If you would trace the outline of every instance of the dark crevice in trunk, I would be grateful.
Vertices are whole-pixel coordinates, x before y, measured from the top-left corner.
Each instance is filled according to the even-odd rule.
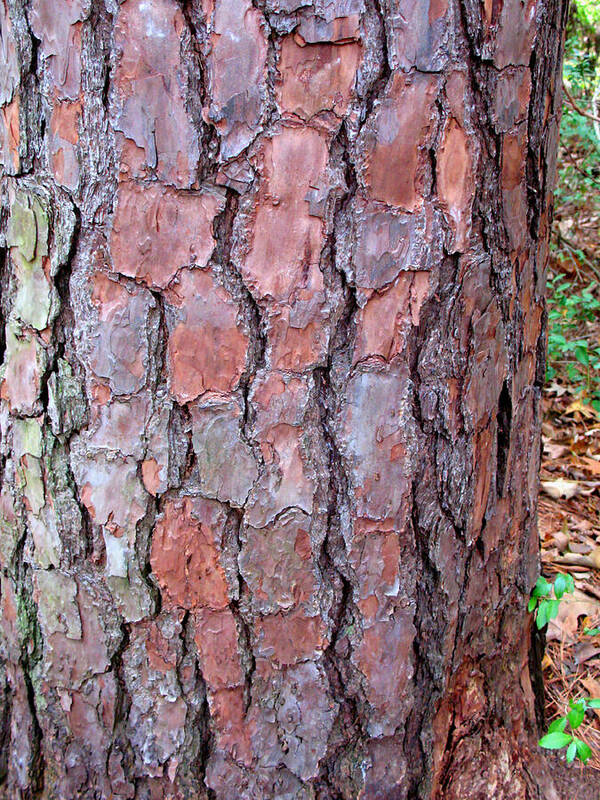
[[[542,660],[544,655],[546,643],[546,637],[545,630],[539,630],[535,624],[531,624],[531,644],[529,652],[529,669],[531,681],[535,699],[535,711],[538,734],[542,735],[545,731],[546,716],[545,713],[545,691],[542,667]]]
[[[0,788],[8,776],[10,754],[12,749],[11,744],[11,728],[12,708],[13,704],[11,688],[5,674],[1,674],[3,684],[0,696]]]
[[[31,798],[39,797],[44,790],[46,765],[43,750],[43,732],[37,714],[36,695],[32,676],[37,671],[42,654],[42,636],[37,617],[37,610],[33,600],[30,569],[23,561],[21,551],[19,563],[20,573],[17,577],[17,613],[20,623],[19,628],[21,652],[19,662],[26,689],[28,707],[31,718],[29,746],[31,750],[31,756],[27,771],[28,783]]]
[[[48,406],[48,383],[50,376],[58,371],[58,360],[65,358],[67,341],[73,342],[74,320],[70,297],[70,282],[73,260],[78,247],[81,224],[80,216],[76,207],[72,205],[71,200],[60,198],[69,214],[73,214],[73,220],[64,221],[69,237],[69,246],[68,251],[54,278],[54,282],[59,298],[59,311],[52,327],[52,346],[51,355],[46,372],[41,376],[40,389],[40,397],[43,407],[47,412]],[[50,228],[51,241],[56,239],[56,228],[63,225],[63,220],[58,217]],[[71,347],[71,354],[75,350]]]
[[[556,177],[549,169],[540,169],[541,156],[548,160],[549,150],[545,135],[547,120],[541,112],[545,105],[550,89],[554,90],[547,113],[560,119],[562,111],[562,80],[556,69],[556,64],[562,64],[564,45],[564,37],[561,33],[566,30],[569,3],[552,3],[542,6],[543,19],[538,23],[542,35],[540,44],[532,51],[529,67],[531,71],[531,95],[527,122],[528,134],[528,148],[526,166],[527,205],[530,234],[534,242],[538,240],[541,232],[544,236],[547,231],[540,231],[541,216],[548,211],[547,226],[551,226],[553,199],[551,191]],[[562,9],[562,18],[557,20],[557,9]]]
[[[512,402],[508,384],[505,380],[503,384],[498,403],[497,418],[497,455],[496,478],[496,492],[498,498],[502,497],[504,488],[511,436],[512,414]]]
[[[265,367],[267,338],[263,313],[259,305],[244,281],[232,258],[232,252],[235,234],[234,227],[239,205],[239,196],[233,189],[227,189],[225,210],[217,216],[213,224],[213,232],[216,244],[211,264],[214,274],[223,281],[224,285],[241,305],[246,325],[250,338],[250,344],[246,368],[240,379],[239,385],[243,402],[243,412],[241,424],[241,434],[248,445],[252,447],[259,464],[263,461],[260,449],[251,437],[252,411],[249,399],[254,381],[258,373]]]
[[[187,109],[198,135],[200,146],[200,157],[198,167],[198,174],[199,182],[211,177],[215,170],[215,160],[219,152],[220,147],[218,134],[214,126],[206,122],[203,116],[203,110],[209,108],[211,101],[208,88],[208,70],[205,60],[204,52],[207,35],[203,12],[199,0],[178,0],[185,20],[190,38],[190,53],[188,69],[189,89]]]
[[[417,602],[414,623],[417,634],[413,646],[415,665],[414,685],[417,697],[410,717],[406,722],[402,745],[408,768],[407,783],[407,798],[418,797],[431,772],[431,748],[426,747],[423,736],[431,716],[433,702],[441,692],[441,688],[432,657],[432,649],[437,649],[435,620],[436,614],[437,571],[428,554],[427,531],[422,531],[419,519],[418,487],[422,478],[417,475],[412,484],[411,513],[412,536],[418,556]]]
[[[49,395],[49,381],[52,376],[59,377],[59,360],[67,360],[82,386],[84,381],[84,368],[77,357],[74,341],[74,331],[75,323],[71,297],[71,278],[73,266],[80,246],[81,226],[81,215],[78,207],[61,192],[61,207],[64,206],[66,214],[74,216],[66,222],[57,218],[50,230],[51,235],[56,241],[56,228],[65,225],[69,235],[69,248],[54,278],[54,282],[59,298],[59,311],[53,325],[53,348],[47,370],[41,379],[40,396],[43,407],[48,417]],[[82,547],[67,553],[69,565],[73,566],[83,559],[98,558],[97,540],[89,511],[81,499],[79,490],[67,460],[67,480],[81,518]],[[59,432],[57,439],[67,452],[72,437],[78,430],[69,430]],[[83,391],[77,400],[86,406],[85,418],[90,417],[86,395]]]
[[[546,382],[547,339],[548,321],[548,311],[545,307],[542,315],[541,330],[538,337],[536,348],[536,365],[535,382],[534,386],[536,391],[540,394]]]
[[[107,752],[107,763],[109,763],[111,752],[116,751],[120,756],[126,779],[136,781],[132,777],[133,773],[134,757],[126,730],[131,704],[131,698],[127,686],[124,670],[123,657],[130,644],[130,626],[122,621],[120,627],[121,638],[111,657],[111,665],[110,670],[114,676],[116,684],[116,697],[113,728],[112,732],[112,740]]]
[[[8,261],[8,255],[6,247],[0,247],[0,367],[4,362],[4,358],[6,347],[6,341],[5,326],[7,318],[7,310],[5,307],[3,298],[7,297],[9,277],[9,271],[7,267]],[[1,228],[5,226],[0,222]]]
[[[332,325],[326,366],[314,368],[314,403],[317,413],[317,435],[321,441],[320,454],[325,472],[329,477],[328,485],[323,487],[323,503],[327,511],[318,563],[322,577],[333,590],[333,600],[329,615],[331,627],[328,645],[324,653],[324,662],[333,697],[339,705],[340,737],[322,765],[319,783],[327,799],[340,797],[335,788],[335,763],[341,751],[359,747],[366,737],[364,716],[359,707],[359,699],[349,685],[357,682],[352,680],[354,669],[350,661],[352,645],[344,629],[352,624],[356,617],[353,593],[352,573],[347,564],[347,537],[351,534],[352,492],[344,457],[338,445],[336,433],[338,420],[337,416],[344,382],[348,380],[355,337],[355,319],[358,309],[355,287],[349,282],[338,252],[338,239],[344,230],[348,213],[358,185],[346,130],[343,124],[332,146],[332,153],[336,153],[343,168],[346,187],[345,193],[336,200],[331,231],[327,237],[321,255],[320,266],[333,310],[330,316]]]
[[[343,751],[360,745],[367,737],[364,727],[365,719],[359,707],[359,699],[349,687],[354,669],[350,663],[351,643],[345,629],[356,621],[351,574],[346,562],[346,546],[343,531],[348,528],[351,512],[351,491],[343,457],[336,443],[335,430],[335,412],[338,401],[330,382],[330,367],[314,369],[316,401],[318,407],[323,445],[329,476],[329,484],[326,488],[327,496],[327,516],[325,524],[325,536],[322,543],[318,561],[319,569],[323,579],[333,590],[332,606],[329,612],[331,628],[329,643],[323,655],[324,664],[333,697],[339,705],[339,719],[342,732],[334,749],[330,749],[326,760],[321,767],[320,783],[327,788],[326,798],[338,797],[337,793],[332,794],[336,760]],[[349,316],[350,307],[343,316]]]
[[[402,746],[408,766],[407,783],[407,800],[430,796],[433,779],[433,717],[439,703],[448,691],[449,676],[453,670],[461,634],[461,612],[468,583],[469,569],[473,550],[465,550],[466,533],[461,509],[452,508],[452,496],[443,490],[440,474],[449,445],[449,435],[440,419],[429,419],[421,405],[424,377],[421,373],[427,368],[428,342],[447,337],[447,331],[453,328],[460,287],[459,277],[460,254],[446,255],[440,271],[438,288],[426,305],[421,309],[419,326],[413,329],[408,360],[412,390],[412,415],[417,427],[418,457],[413,466],[410,505],[410,528],[416,554],[416,610],[414,622],[417,633],[413,646],[415,666],[414,689],[416,695],[413,712],[405,727]],[[442,573],[433,558],[432,550],[439,539],[454,540],[454,547],[463,553],[457,560],[467,559],[464,571],[459,577],[460,589],[456,609],[451,617]],[[464,386],[466,360],[457,358],[451,375],[460,387]],[[468,445],[466,438],[455,435],[454,449],[466,449]],[[446,753],[451,748],[454,728],[451,723],[445,749]],[[455,630],[453,638],[448,632],[454,624]]]
[[[9,213],[7,191],[2,191],[0,195],[0,242],[4,242],[0,247],[0,369],[3,365],[6,349],[6,323],[9,315],[8,294],[10,279],[9,259],[7,246],[3,246],[5,242],[6,229]],[[4,487],[4,478],[7,456],[4,446],[4,432],[0,429],[0,492]]]
[[[206,792],[207,800],[216,800],[217,796],[214,790],[207,785],[206,780],[206,773],[209,759],[211,755],[214,745],[211,729],[211,717],[208,699],[205,692],[205,695],[201,710],[200,724],[201,732],[201,744],[197,760],[198,774],[202,781]]]
[[[526,183],[527,189],[529,225],[530,233],[533,241],[537,240],[539,232],[540,207],[543,201],[542,187],[543,177],[540,173],[539,166],[535,163],[536,153],[534,142],[539,125],[537,107],[533,102],[530,107],[527,123],[529,144],[527,153],[526,170]],[[534,79],[538,72],[538,55],[534,49],[531,54],[529,66],[532,78],[532,94],[534,98],[541,88],[537,86]]]
[[[171,465],[168,466],[170,470],[169,475],[170,482],[176,487],[182,486],[192,478],[196,465],[196,454],[193,446],[192,431],[192,418],[188,406],[174,402],[172,408],[170,416],[169,433],[171,434],[175,420],[180,431],[184,433],[187,441],[187,446],[184,461],[179,467],[177,476],[171,474]],[[169,452],[174,452],[171,448]]]
[[[203,787],[206,794],[207,800],[215,800],[217,794],[206,784],[206,773],[209,759],[214,747],[213,737],[210,724],[211,718],[209,705],[204,681],[200,674],[199,680],[204,687],[204,694],[201,706],[195,722],[195,726],[199,734],[199,743],[198,754],[193,763],[195,771],[195,776]]]
[[[109,122],[109,118],[115,61],[113,53],[113,35],[116,18],[107,9],[104,2],[92,2],[89,16],[82,24],[81,84],[82,102],[80,134],[78,145],[78,159],[80,168],[79,187],[76,193],[82,219],[82,241],[85,248],[93,234],[97,232],[112,211],[117,194],[117,168],[113,134]]]
[[[225,537],[233,546],[223,548],[229,553],[232,549],[237,575],[237,586],[234,591],[237,596],[231,597],[229,604],[230,609],[235,619],[238,632],[238,642],[244,674],[244,714],[249,711],[252,699],[252,686],[256,669],[256,660],[254,655],[251,616],[248,605],[251,593],[241,573],[239,566],[239,555],[242,549],[241,529],[243,521],[243,512],[228,505],[228,515]],[[227,531],[231,531],[231,535],[227,536]]]
[[[474,545],[467,553],[464,570],[457,607],[459,611],[452,649],[452,654],[448,661],[450,667],[449,685],[445,687],[447,691],[455,691],[450,677],[456,668],[460,666],[465,656],[460,652],[460,646],[463,642],[463,632],[466,615],[464,610],[465,606],[465,598],[472,578],[474,557],[478,551]],[[454,713],[452,715],[443,752],[443,758],[440,773],[440,784],[443,788],[449,780],[453,767],[454,752],[462,738],[472,733],[464,729],[457,735]],[[457,698],[453,695],[450,699],[451,707],[456,706]]]
[[[435,463],[431,463],[435,449],[428,423],[423,418],[420,399],[421,377],[419,370],[419,357],[422,346],[431,332],[428,328],[434,320],[439,320],[439,309],[435,300],[429,307],[425,309],[418,329],[414,329],[409,362],[412,389],[413,417],[420,431],[422,458],[415,467],[415,475],[412,480],[410,504],[410,530],[417,557],[416,571],[418,576],[416,587],[417,599],[414,623],[417,634],[413,644],[415,667],[414,685],[416,697],[411,716],[405,726],[402,745],[408,767],[407,784],[407,797],[418,797],[421,790],[431,771],[431,752],[426,752],[422,738],[430,721],[434,701],[442,690],[436,662],[440,662],[439,627],[440,620],[436,620],[439,600],[439,574],[429,555],[429,545],[433,532],[420,522],[420,507],[427,513],[429,502],[427,496],[421,496],[427,483],[426,475],[428,470],[435,475]]]
[[[472,101],[474,105],[474,121],[481,142],[485,144],[484,171],[476,187],[472,215],[481,237],[482,251],[490,257],[489,281],[491,290],[502,312],[509,358],[514,360],[514,351],[510,307],[513,294],[511,283],[512,266],[509,233],[503,212],[502,165],[502,135],[494,129],[494,97],[489,86],[495,86],[495,67],[480,57],[481,39],[478,35],[484,26],[479,11],[469,7],[470,0],[458,0],[458,4]],[[472,19],[479,21],[475,31],[471,23]]]
[[[18,177],[32,173],[35,167],[39,165],[39,155],[45,127],[45,115],[43,111],[40,71],[40,54],[41,42],[34,34],[29,24],[27,13],[28,3],[23,0],[14,0],[7,4],[14,33],[20,70],[19,96],[21,106],[19,112],[22,126],[27,132],[26,137],[20,137],[19,146],[20,163]]]
[[[278,68],[278,45],[281,35],[295,27],[295,23],[288,22],[281,25],[282,20],[277,15],[268,12],[264,0],[251,0],[251,5],[263,14],[267,45],[267,77],[263,99],[261,117],[255,131],[254,142],[261,130],[272,131],[278,120],[277,106],[275,94],[275,87],[279,77]],[[246,152],[252,147],[252,142],[246,147]]]
[[[194,743],[190,745],[190,772],[187,777],[192,779],[195,785],[205,785],[206,766],[211,744],[211,733],[209,725],[210,715],[208,709],[206,686],[198,664],[197,652],[194,640],[194,627],[193,612],[186,610],[181,621],[181,655],[177,665],[177,680],[181,696],[186,700],[188,708],[185,727],[189,740]],[[190,662],[193,666],[195,679],[192,691],[194,696],[190,703],[190,690],[185,688],[189,681],[184,679],[182,670],[189,670]]]
[[[121,638],[111,657],[111,670],[115,677],[117,684],[117,705],[114,716],[115,726],[113,733],[116,733],[118,726],[126,721],[131,703],[124,674],[123,655],[128,648],[130,643],[130,626],[122,622],[120,625]]]
[[[376,102],[384,93],[392,74],[392,70],[389,59],[387,32],[385,21],[385,13],[382,9],[380,0],[372,0],[368,5],[368,12],[372,14],[377,21],[379,32],[377,39],[377,45],[380,50],[380,57],[378,61],[379,70],[372,78],[361,101],[360,127],[362,128],[371,116]]]
[[[107,7],[106,0],[102,2],[92,2],[90,6],[90,13],[87,19],[90,33],[90,44],[99,48],[100,58],[98,59],[101,68],[95,88],[98,94],[101,108],[107,117],[109,112],[113,65],[111,57],[112,33],[116,18]]]
[[[381,43],[382,47],[381,70],[380,80],[385,84],[392,74],[392,70],[389,55],[389,49],[387,35],[386,18],[387,10],[383,10],[381,0],[372,0],[373,9],[379,20],[381,27]],[[374,85],[371,94],[371,99],[381,91],[381,87]],[[367,97],[367,116],[372,107],[372,102],[370,105]]]
[[[151,327],[156,333],[154,341],[154,351],[155,367],[151,376],[153,397],[155,396],[160,386],[165,384],[165,375],[167,360],[168,337],[169,337],[166,319],[165,305],[165,301],[161,292],[150,289],[152,295],[156,304],[156,310],[157,324]]]
[[[151,598],[150,617],[156,617],[162,609],[162,595],[156,582],[151,579],[152,573],[150,558],[153,531],[160,508],[159,499],[155,497],[150,497],[145,515],[136,525],[135,542],[135,550],[141,577]]]
[[[42,747],[43,733],[37,717],[35,694],[31,677],[24,665],[23,668],[23,674],[27,692],[27,696],[32,723],[32,736],[29,743],[32,750],[32,762],[30,766],[28,777],[28,787],[31,798],[40,797],[43,793],[45,781],[45,762]]]

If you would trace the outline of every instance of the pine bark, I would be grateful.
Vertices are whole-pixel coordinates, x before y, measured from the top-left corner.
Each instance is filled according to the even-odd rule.
[[[546,325],[544,293],[560,105],[560,69],[567,0],[0,0],[0,187],[0,432],[0,797],[8,798],[383,800],[418,798],[527,800],[557,798],[535,745],[539,651],[531,646],[526,601],[539,569],[536,512]]]

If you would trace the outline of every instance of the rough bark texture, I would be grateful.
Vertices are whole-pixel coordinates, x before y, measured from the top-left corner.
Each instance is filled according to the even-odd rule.
[[[7,798],[419,799],[556,798],[534,746],[536,729],[526,600],[538,570],[536,511],[541,389],[544,371],[544,282],[560,95],[559,73],[566,0],[0,0],[0,156],[2,163],[0,554],[1,565],[0,796]]]

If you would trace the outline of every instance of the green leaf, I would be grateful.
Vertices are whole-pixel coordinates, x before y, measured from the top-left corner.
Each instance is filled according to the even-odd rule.
[[[537,598],[533,597],[531,597],[528,603],[528,612],[531,613],[535,608],[537,604]]]
[[[595,636],[599,634],[600,634],[600,628],[596,627],[594,628],[584,627],[584,634],[588,635],[589,636]]]
[[[595,698],[593,699],[589,699],[587,702],[588,707],[592,709],[600,709],[600,699]]]
[[[585,366],[589,366],[589,357],[587,349],[587,342],[585,347],[579,345],[575,347],[574,352],[575,357],[579,362]]]
[[[585,764],[592,754],[591,748],[584,742],[580,739],[574,738],[574,742],[576,746],[577,756],[581,761]]]
[[[564,732],[567,724],[567,717],[563,717],[555,720],[550,724],[548,729],[548,733],[552,733],[557,731]]]
[[[576,753],[576,745],[574,741],[572,741],[567,750],[566,757],[567,764],[568,763],[572,763],[575,757]]]
[[[554,585],[554,593],[556,598],[560,600],[563,596],[565,592],[567,587],[567,583],[566,576],[562,574],[558,574],[555,580]]]
[[[547,625],[549,618],[549,601],[544,600],[539,603],[536,618],[536,625],[539,631],[540,630]]]
[[[565,591],[570,593],[574,592],[575,587],[573,575],[567,573],[565,576],[564,576],[567,584],[566,589]]]
[[[581,725],[583,721],[585,716],[585,712],[583,703],[579,703],[568,713],[567,718],[572,729],[575,730]]]
[[[540,597],[549,596],[551,592],[552,586],[543,576],[539,576],[536,582],[533,592],[533,597]]]
[[[549,607],[548,616],[548,620],[556,618],[559,612],[559,600],[554,599],[547,601]]]
[[[568,745],[573,741],[573,737],[571,735],[557,731],[545,735],[538,743],[540,746],[546,749],[560,749]]]

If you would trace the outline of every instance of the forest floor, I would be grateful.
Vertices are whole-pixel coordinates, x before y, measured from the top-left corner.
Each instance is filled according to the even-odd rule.
[[[557,617],[548,623],[544,667],[547,725],[570,712],[570,703],[585,698],[600,698],[600,123],[580,113],[565,96],[558,163],[559,167],[548,291],[548,368],[543,403],[543,444],[539,522],[543,576],[552,582],[560,571],[573,577],[575,590],[562,596]],[[571,7],[564,72],[565,83],[578,108],[598,117],[593,98],[600,85],[600,8],[588,4],[589,0],[581,0]],[[578,760],[567,766],[564,749],[548,758],[561,800],[600,800],[600,710],[589,711],[575,734],[589,745],[593,753],[584,767]]]

